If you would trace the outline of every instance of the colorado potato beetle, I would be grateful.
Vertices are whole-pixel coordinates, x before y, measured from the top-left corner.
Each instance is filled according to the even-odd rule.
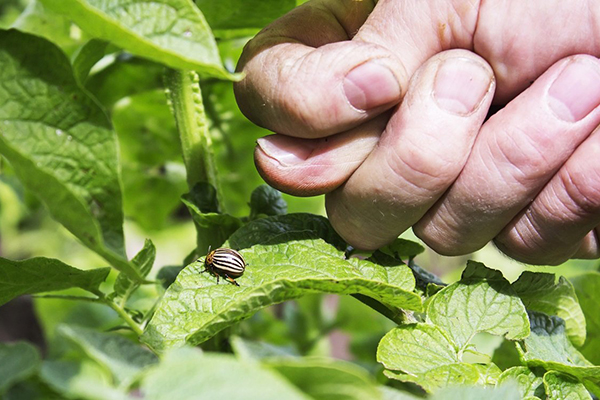
[[[209,272],[217,277],[217,285],[219,282],[219,278],[221,277],[238,287],[240,285],[233,279],[240,277],[244,273],[246,265],[247,265],[242,255],[238,252],[232,249],[226,248],[219,248],[208,252],[204,264],[205,269],[201,272]]]

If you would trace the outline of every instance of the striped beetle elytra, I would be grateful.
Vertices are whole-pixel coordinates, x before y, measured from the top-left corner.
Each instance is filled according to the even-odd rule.
[[[220,277],[237,286],[241,286],[233,279],[240,277],[244,273],[246,265],[247,265],[242,255],[235,250],[227,248],[219,248],[208,252],[204,264],[205,269],[201,272],[208,272],[217,277],[217,285]]]

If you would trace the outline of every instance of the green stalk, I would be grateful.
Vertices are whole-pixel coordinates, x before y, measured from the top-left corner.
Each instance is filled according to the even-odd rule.
[[[221,211],[224,211],[221,189],[218,181],[217,172],[212,151],[212,142],[197,73],[190,71],[183,71],[168,69],[164,77],[168,100],[178,128],[187,175],[187,181],[190,191],[198,182],[207,182],[217,189],[217,197]]]

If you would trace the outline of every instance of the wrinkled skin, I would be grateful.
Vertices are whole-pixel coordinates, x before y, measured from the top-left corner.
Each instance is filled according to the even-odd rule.
[[[521,261],[537,264],[556,264],[571,258],[597,258],[600,254],[597,232],[600,221],[600,134],[596,133],[600,117],[600,2],[591,0],[501,1],[396,0],[364,1],[340,0],[314,0],[295,9],[266,28],[246,46],[238,67],[247,77],[234,87],[240,108],[252,121],[277,133],[259,140],[255,153],[257,168],[266,181],[282,191],[300,196],[326,193],[326,207],[332,225],[347,242],[361,249],[375,249],[389,242],[410,227],[426,244],[444,255],[461,255],[477,250],[492,240],[508,255]],[[491,105],[501,108],[491,118],[485,119]]]

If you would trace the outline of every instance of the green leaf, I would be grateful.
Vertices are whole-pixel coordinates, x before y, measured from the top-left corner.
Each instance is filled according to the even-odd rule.
[[[571,278],[572,283],[576,292],[577,298],[585,316],[586,321],[587,339],[580,351],[591,362],[596,365],[600,365],[600,314],[598,311],[600,307],[600,273],[596,272],[590,272],[585,274]]]
[[[521,400],[522,398],[514,387],[510,385],[507,385],[495,388],[465,387],[450,388],[439,391],[429,399],[433,400],[479,400],[483,399],[490,400]]]
[[[374,400],[381,399],[382,397],[375,383],[365,370],[351,363],[322,358],[287,358],[277,360],[265,361],[263,365],[270,367],[283,376],[294,385],[313,399],[318,400],[361,400],[365,399]]]
[[[187,207],[196,225],[197,235],[197,243],[198,251],[206,251],[210,248],[214,249],[219,247],[238,229],[242,226],[242,220],[228,214],[208,213],[202,213],[197,206],[186,199],[190,198],[184,195],[181,200]]]
[[[531,335],[523,340],[520,347],[521,357],[529,367],[542,367],[547,370],[555,370],[575,377],[596,395],[600,394],[600,367],[594,366],[576,350],[567,338],[564,321],[558,317],[550,316],[540,313],[530,312]]]
[[[60,361],[44,361],[40,373],[40,377],[44,382],[67,398],[83,399],[90,400],[133,400],[121,390],[112,387],[109,381],[110,380],[105,371],[95,364],[88,362]]]
[[[163,82],[164,66],[147,60],[134,57],[122,55],[114,58],[114,61],[95,73],[89,76],[86,82],[86,88],[110,111],[118,101],[127,97],[132,97],[138,94],[159,89],[163,91]],[[170,124],[174,125],[173,120]]]
[[[30,344],[25,342],[19,342],[15,343],[0,343],[0,396],[14,384],[27,378],[34,374],[39,367],[41,359],[38,350]]]
[[[316,239],[320,238],[332,245],[339,250],[346,250],[346,244],[335,231],[327,219],[323,217],[311,214],[301,213],[295,213],[256,220],[246,225],[234,233],[230,238],[228,242],[231,248],[242,249],[250,247],[256,244],[276,244],[294,240],[312,239]]]
[[[278,359],[289,357],[289,358],[298,357],[297,353],[290,349],[281,347],[268,343],[248,340],[238,336],[230,337],[230,344],[236,356],[242,360],[255,361],[272,358],[280,358]]]
[[[496,271],[490,270],[482,264],[470,261],[461,280],[439,291],[432,299],[428,306],[427,319],[446,330],[461,353],[472,339],[478,332],[485,332],[496,335],[502,335],[510,340],[521,339],[529,335],[529,323],[525,309],[521,301],[510,289],[509,283]]]
[[[97,292],[99,286],[106,278],[111,268],[103,268],[86,271],[78,270],[55,259],[39,257],[20,261],[16,261],[0,258],[0,306],[14,298],[24,294],[31,294],[50,291],[54,291],[77,287],[93,293]]]
[[[127,387],[132,383],[142,370],[158,362],[158,358],[152,353],[129,340],[117,334],[98,332],[90,329],[66,325],[61,325],[58,330],[62,335],[69,338],[75,343],[90,357],[100,364],[107,368],[112,374],[114,380],[123,387]]]
[[[10,26],[20,31],[40,36],[54,43],[69,54],[77,49],[80,44],[81,38],[81,31],[71,23],[69,19],[47,8],[39,0],[33,0],[28,2],[27,7],[14,23]]]
[[[116,139],[106,116],[93,100],[78,86],[72,74],[70,63],[59,49],[44,39],[14,31],[0,31],[0,99],[4,99],[0,104],[0,151],[10,162],[21,182],[44,202],[53,216],[87,246],[102,256],[116,268],[140,280],[139,272],[125,258],[122,224],[123,219],[119,170]]]
[[[519,366],[510,368],[503,372],[500,377],[497,384],[499,386],[503,385],[510,381],[515,382],[517,386],[522,398],[530,396],[536,396],[542,398],[546,395],[545,394],[543,383],[543,375],[538,371],[533,371],[527,367]]]
[[[592,398],[584,385],[571,377],[554,371],[550,371],[544,375],[543,380],[547,395],[548,400],[591,400]]]
[[[218,1],[204,0],[196,0],[196,3],[205,16],[210,25],[214,29],[226,29],[263,28],[275,19],[293,9],[296,5],[295,0],[263,0],[256,2],[252,2],[241,0],[222,0]]]
[[[251,219],[261,214],[269,216],[279,215],[283,215],[287,213],[287,204],[279,191],[266,185],[261,185],[254,190],[251,195],[250,204],[251,211],[250,216]]]
[[[413,241],[400,238],[397,238],[391,243],[387,245],[380,249],[383,252],[390,255],[400,259],[410,259],[423,252],[426,249],[418,243]]]
[[[308,293],[324,292],[342,294],[358,293],[371,297],[388,306],[416,310],[421,310],[421,297],[411,292],[414,288],[414,277],[406,266],[383,267],[366,260],[345,259],[343,253],[320,239],[290,240],[290,235],[299,234],[292,231],[283,233],[278,244],[260,245],[241,251],[248,265],[243,276],[237,279],[241,287],[236,287],[228,283],[217,284],[215,276],[200,273],[204,268],[202,259],[186,267],[167,291],[143,336],[143,340],[157,350],[180,346],[185,343],[198,344],[229,325],[246,318],[265,306],[302,296]],[[238,234],[248,242],[251,238],[268,238],[272,231],[263,231],[263,235],[258,234],[260,227],[272,226],[268,224],[270,218],[255,221],[239,229],[229,242],[229,247],[240,248],[233,245],[233,237]],[[281,217],[272,217],[276,226],[298,223],[303,219],[300,215]],[[316,231],[310,232],[304,231],[302,235],[317,235]],[[306,226],[310,226],[311,217],[306,217]]]
[[[97,62],[101,60],[105,53],[108,43],[108,42],[96,39],[92,39],[78,49],[72,57],[73,63],[73,70],[75,78],[79,84],[83,86],[92,68]]]
[[[198,349],[186,348],[181,348],[166,354],[159,365],[150,368],[141,383],[141,390],[145,399],[152,400],[193,400],[214,400],[218,399],[237,400],[255,399],[268,400],[308,400],[308,397],[304,395],[277,374],[254,363],[244,363],[228,355],[212,353],[202,354]]]
[[[434,368],[425,372],[416,374],[404,374],[388,370],[384,370],[384,375],[389,378],[399,380],[403,382],[412,382],[420,386],[426,391],[431,393],[436,391],[441,388],[456,386],[473,386],[477,384],[479,380],[479,373],[477,369],[474,365],[465,363],[457,363],[453,364],[449,364]]]
[[[574,345],[581,346],[585,342],[586,332],[586,321],[573,287],[569,281],[562,277],[556,282],[555,275],[546,273],[537,273],[526,271],[511,285],[516,293],[521,299],[528,310],[540,312],[550,315],[554,315],[561,318],[565,321],[567,329],[567,333]]]
[[[155,0],[151,2],[140,0],[115,0],[110,2],[99,0],[42,0],[46,6],[68,17],[93,36],[109,41],[132,53],[167,65],[174,68],[186,70],[194,70],[220,78],[232,79],[236,77],[227,72],[222,66],[214,38],[202,14],[191,0]]]
[[[380,386],[379,389],[384,400],[419,400],[423,398],[393,388],[388,386]]]
[[[495,348],[492,358],[492,362],[497,365],[500,369],[505,370],[516,366],[520,366],[521,363],[515,342],[507,340],[503,340],[499,347]]]
[[[380,342],[377,351],[377,359],[387,370],[383,372],[387,377],[405,382],[414,382],[427,391],[432,392],[442,387],[464,384],[475,385],[480,379],[484,379],[488,374],[486,367],[480,371],[477,366],[461,362],[454,345],[442,329],[434,325],[418,323],[399,326],[386,334]]]
[[[131,261],[138,269],[143,277],[146,277],[151,270],[155,260],[156,254],[156,249],[151,240],[146,239],[143,247]],[[130,296],[141,284],[137,281],[133,281],[126,274],[121,273],[116,278],[114,286],[114,290],[117,295],[123,299],[123,306]]]

